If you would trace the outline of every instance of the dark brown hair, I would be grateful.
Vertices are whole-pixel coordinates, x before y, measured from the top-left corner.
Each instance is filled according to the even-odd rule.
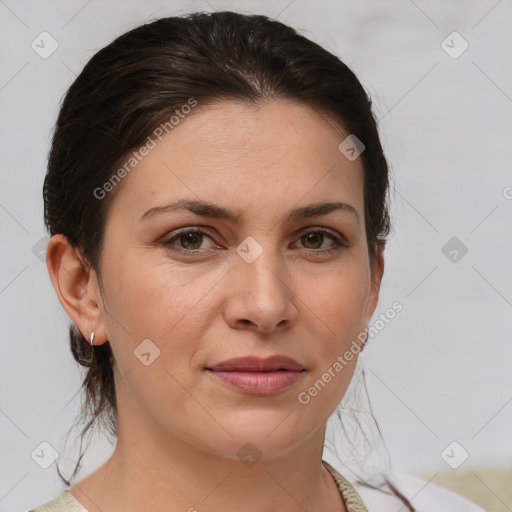
[[[229,99],[254,103],[270,100],[290,100],[307,105],[329,118],[362,141],[366,148],[360,156],[364,170],[364,195],[365,225],[370,264],[374,262],[379,248],[383,247],[390,230],[388,207],[388,166],[382,149],[370,99],[355,75],[340,59],[284,24],[261,15],[246,15],[225,11],[210,13],[194,13],[184,16],[163,18],[138,27],[120,36],[93,56],[70,87],[63,100],[54,131],[43,190],[45,223],[50,235],[61,234],[66,236],[86,270],[92,268],[97,272],[101,284],[101,259],[106,215],[112,200],[121,188],[121,183],[100,198],[95,192],[111,179],[118,168],[150,137],[154,130],[193,98],[200,105]],[[80,415],[87,420],[81,438],[96,421],[102,421],[111,435],[117,436],[117,409],[110,343],[92,347],[73,323],[69,330],[72,355],[88,370],[82,385],[85,395]],[[70,480],[63,479],[68,485],[80,466],[82,452]]]

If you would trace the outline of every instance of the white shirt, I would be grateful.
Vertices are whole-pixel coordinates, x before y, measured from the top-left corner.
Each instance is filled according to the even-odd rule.
[[[485,512],[485,510],[464,497],[436,484],[408,474],[398,473],[392,473],[388,478],[393,484],[413,505],[417,512]],[[406,512],[407,510],[401,499],[394,495],[389,495],[384,492],[366,487],[362,485],[353,484],[369,512]]]

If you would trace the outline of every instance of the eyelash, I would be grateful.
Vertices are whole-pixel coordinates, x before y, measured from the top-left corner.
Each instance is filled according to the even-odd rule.
[[[335,243],[334,247],[327,249],[307,249],[305,250],[312,253],[316,256],[320,256],[327,255],[339,252],[347,247],[348,247],[341,239],[325,229],[315,229],[313,230],[304,232],[304,234],[299,237],[299,239],[308,234],[313,233],[319,233],[327,237]],[[208,232],[198,228],[184,230],[178,233],[169,239],[161,242],[164,247],[182,254],[190,255],[199,254],[205,251],[200,249],[193,250],[181,249],[171,245],[182,236],[191,233],[204,235],[211,239],[213,239]]]

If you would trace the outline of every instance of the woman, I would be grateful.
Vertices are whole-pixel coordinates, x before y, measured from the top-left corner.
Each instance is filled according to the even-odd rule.
[[[103,419],[118,441],[114,453],[104,465],[37,512],[49,510],[127,511],[308,510],[350,511],[419,510],[480,510],[462,498],[432,485],[417,500],[407,499],[399,486],[389,483],[388,488],[355,487],[322,458],[326,425],[349,386],[378,297],[384,266],[383,251],[390,226],[387,203],[388,169],[367,95],[356,77],[339,59],[285,25],[262,16],[220,12],[161,19],[128,32],[94,55],[66,94],[55,129],[44,188],[45,222],[52,237],[47,248],[47,267],[60,302],[73,322],[69,336],[74,357],[89,369],[84,384],[92,421]]]

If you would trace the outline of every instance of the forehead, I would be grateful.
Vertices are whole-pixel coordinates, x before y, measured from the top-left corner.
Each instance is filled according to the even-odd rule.
[[[145,209],[183,197],[198,199],[224,204],[229,201],[237,211],[246,208],[282,208],[288,203],[297,204],[322,200],[345,200],[355,206],[362,216],[363,204],[363,171],[360,158],[350,162],[337,148],[348,133],[330,118],[308,106],[298,103],[276,100],[254,104],[231,101],[225,101],[207,105],[198,104],[190,114],[182,116],[169,132],[159,138],[153,137],[152,147],[127,175],[114,202],[132,205],[131,212],[141,214]]]

